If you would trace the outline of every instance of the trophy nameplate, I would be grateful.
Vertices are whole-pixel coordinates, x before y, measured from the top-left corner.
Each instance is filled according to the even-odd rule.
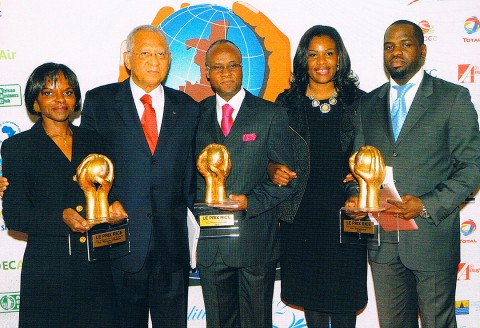
[[[109,158],[100,154],[90,154],[83,160],[77,168],[76,174],[73,178],[78,184],[84,193],[86,201],[86,213],[85,218],[91,227],[86,233],[88,257],[89,261],[109,258],[104,250],[115,248],[115,257],[120,257],[130,253],[129,229],[128,218],[124,219],[121,223],[113,225],[108,223],[108,213],[109,208],[108,195],[113,182],[114,176],[113,164]]]
[[[208,238],[231,237],[239,237],[239,230],[238,219],[244,214],[240,211],[234,212],[225,209],[236,209],[239,205],[227,198],[226,187],[226,181],[231,169],[231,165],[230,154],[225,146],[218,144],[210,144],[202,150],[197,160],[197,168],[204,178],[205,182],[205,203],[195,203],[195,215],[200,227],[200,234],[199,239]]]

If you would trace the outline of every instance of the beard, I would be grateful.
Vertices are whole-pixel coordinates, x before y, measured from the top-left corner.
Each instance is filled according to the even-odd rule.
[[[388,69],[387,69],[392,79],[396,80],[397,79],[403,79],[408,73],[408,69],[396,70],[390,68]]]

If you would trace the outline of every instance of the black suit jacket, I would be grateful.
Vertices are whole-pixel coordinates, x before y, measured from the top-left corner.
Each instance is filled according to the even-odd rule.
[[[460,257],[459,205],[477,188],[480,181],[480,136],[477,113],[471,101],[468,89],[425,74],[413,101],[397,141],[394,141],[390,118],[389,95],[390,84],[386,83],[361,99],[358,109],[358,120],[356,127],[355,150],[365,144],[377,147],[381,152],[385,160],[385,164],[393,167],[395,183],[400,195],[410,194],[420,198],[431,216],[431,219],[415,218],[420,230],[400,232],[400,241],[397,252],[396,245],[384,243],[379,247],[373,247],[369,252],[371,259],[382,264],[399,255],[402,261],[409,269],[432,271],[448,269],[458,264]]]
[[[279,187],[270,182],[267,175],[267,166],[269,161],[293,166],[293,151],[290,136],[286,110],[247,92],[245,98],[228,136],[224,137],[217,120],[215,95],[202,101],[202,113],[197,134],[197,155],[209,144],[216,143],[225,145],[230,153],[232,165],[230,174],[226,180],[227,194],[246,194],[248,199],[248,207],[244,217],[240,222],[240,237],[236,238],[201,239],[198,244],[198,263],[209,267],[217,253],[221,256],[226,264],[233,267],[239,267],[265,263],[271,261],[276,261],[279,256],[278,220],[272,209],[289,196],[294,186],[295,182],[286,187]],[[197,181],[197,199],[203,202],[205,193],[205,182],[202,175],[198,174]]]
[[[198,122],[198,104],[186,94],[163,86],[165,98],[164,113],[157,146],[153,157],[150,151],[141,126],[128,80],[123,82],[102,86],[87,92],[82,115],[81,126],[97,131],[104,140],[105,153],[114,163],[115,176],[110,198],[121,202],[129,216],[130,221],[131,255],[115,260],[113,265],[125,271],[136,272],[142,268],[148,250],[152,249],[158,258],[163,271],[172,271],[189,265],[189,257],[186,221],[187,207],[194,203],[193,171],[195,167],[193,155],[195,130]]]

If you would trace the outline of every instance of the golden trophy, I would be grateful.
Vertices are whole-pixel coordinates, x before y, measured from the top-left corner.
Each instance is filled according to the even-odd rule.
[[[118,253],[126,253],[122,255],[125,255],[130,252],[128,219],[125,219],[122,223],[114,225],[110,225],[108,219],[109,210],[108,195],[112,186],[114,175],[114,167],[112,161],[104,155],[98,154],[90,154],[83,160],[77,168],[76,174],[73,178],[78,184],[84,193],[86,201],[85,217],[91,227],[87,233],[87,243],[88,257],[90,261],[99,259],[100,252],[96,251],[100,248],[107,246],[110,248],[115,247],[122,250]],[[101,252],[101,257],[106,257],[105,252]],[[81,207],[76,208],[81,209]]]
[[[349,165],[351,173],[358,183],[359,189],[359,193],[357,207],[343,207],[340,212],[340,225],[342,228],[340,235],[341,243],[342,237],[346,237],[345,233],[353,233],[358,234],[358,238],[362,240],[362,234],[375,235],[375,224],[369,218],[368,213],[379,218],[379,212],[386,210],[379,205],[381,187],[386,175],[386,168],[383,157],[378,149],[372,146],[361,146],[358,151],[351,155],[349,159]],[[343,238],[345,241],[349,238]],[[362,219],[357,218],[362,216]]]
[[[386,168],[383,157],[378,149],[372,146],[363,146],[351,156],[349,162],[351,171],[353,175],[357,180],[359,185],[359,200],[358,207],[365,210],[365,212],[376,211],[380,210],[379,201],[380,189],[386,174]]]
[[[196,203],[195,206],[196,217],[200,227],[200,238],[238,237],[238,217],[243,213],[223,210],[221,209],[235,209],[239,205],[227,198],[226,185],[226,181],[231,169],[231,164],[230,155],[227,149],[224,145],[213,143],[204,148],[198,157],[197,162],[197,169],[204,178],[205,182],[205,194],[204,203]]]

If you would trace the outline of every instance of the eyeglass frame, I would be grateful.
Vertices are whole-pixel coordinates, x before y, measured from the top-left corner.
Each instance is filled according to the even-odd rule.
[[[229,72],[234,71],[240,69],[243,67],[242,63],[232,63],[225,66],[221,65],[215,65],[211,67],[211,66],[206,65],[207,69],[215,73],[220,73],[224,71],[226,68]]]
[[[129,53],[136,55],[142,60],[150,59],[151,58],[155,55],[155,58],[162,60],[167,59],[170,55],[171,53],[167,51],[163,52],[157,52],[154,54],[150,52],[146,51],[136,52],[130,51],[126,51]]]

